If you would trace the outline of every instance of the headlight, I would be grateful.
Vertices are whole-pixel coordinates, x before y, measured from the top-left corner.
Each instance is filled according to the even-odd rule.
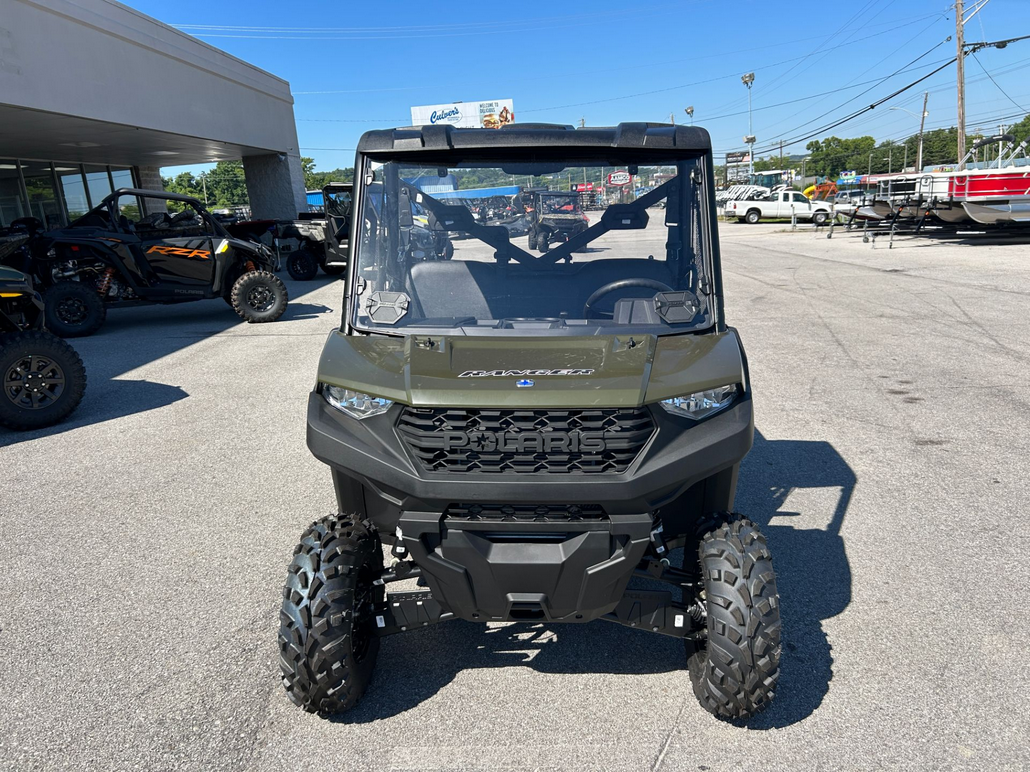
[[[664,400],[660,403],[668,412],[696,420],[709,416],[722,410],[729,406],[739,393],[740,388],[737,384],[733,384],[693,393],[688,395]]]
[[[323,397],[329,404],[354,418],[361,419],[385,413],[393,403],[392,400],[368,395],[344,388],[323,383],[322,390]]]

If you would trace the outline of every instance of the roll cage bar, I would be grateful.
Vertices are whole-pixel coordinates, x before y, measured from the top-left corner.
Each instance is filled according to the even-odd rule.
[[[467,232],[495,249],[498,262],[505,263],[512,259],[523,265],[549,266],[567,258],[574,250],[579,249],[611,230],[644,229],[650,221],[646,209],[666,196],[678,206],[678,186],[681,180],[677,175],[629,204],[613,204],[606,209],[597,223],[555,248],[540,256],[533,255],[512,243],[507,229],[502,226],[491,226],[478,224],[465,206],[444,204],[407,183],[400,183],[401,198],[415,201],[433,213],[443,230]],[[669,243],[671,267],[678,271],[681,245]]]

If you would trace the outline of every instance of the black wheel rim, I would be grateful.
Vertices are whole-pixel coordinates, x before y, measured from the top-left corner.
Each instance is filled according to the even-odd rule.
[[[253,310],[259,312],[267,311],[272,308],[275,302],[275,296],[271,289],[266,285],[261,284],[254,287],[248,292],[246,301],[249,307]]]
[[[79,298],[64,298],[58,302],[55,311],[58,320],[66,324],[73,325],[80,324],[85,321],[88,316],[88,310],[85,303]]]
[[[66,387],[66,376],[58,363],[49,357],[37,355],[28,355],[13,363],[4,374],[3,387],[4,395],[19,408],[30,410],[44,409],[54,404],[63,393]]]

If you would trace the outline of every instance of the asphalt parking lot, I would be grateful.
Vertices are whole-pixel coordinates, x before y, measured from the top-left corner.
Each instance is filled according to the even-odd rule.
[[[87,397],[69,422],[37,433],[0,435],[0,767],[7,769],[433,769],[729,770],[734,769],[1015,769],[1030,766],[1025,718],[1030,712],[1027,528],[1030,403],[1030,246],[901,239],[892,250],[851,236],[726,223],[722,227],[727,314],[748,347],[758,435],[741,474],[737,505],[767,532],[779,578],[784,624],[783,675],[775,705],[744,728],[720,723],[696,705],[677,641],[599,622],[584,626],[444,624],[384,641],[375,678],[357,710],[329,721],[294,708],[279,685],[276,643],[280,589],[293,546],[306,524],[334,507],[328,472],[304,447],[304,406],[324,336],[340,319],[339,282],[289,283],[292,302],[281,323],[245,326],[218,300],[174,307],[113,310],[99,335],[74,342],[89,370]]]

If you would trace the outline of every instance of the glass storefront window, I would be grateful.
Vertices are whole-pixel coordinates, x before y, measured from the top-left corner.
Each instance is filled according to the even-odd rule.
[[[28,215],[23,202],[17,164],[15,160],[0,159],[0,227],[8,226],[15,220]]]
[[[67,215],[69,222],[74,220],[85,214],[90,208],[85,185],[81,168],[77,165],[57,163],[54,167],[61,185],[62,191],[65,202]]]
[[[30,216],[39,219],[47,230],[64,227],[101,203],[114,189],[134,187],[133,169],[129,168],[56,161],[0,160],[0,227],[7,227],[13,220]]]
[[[108,195],[112,192],[110,177],[106,166],[99,166],[87,164],[84,167],[87,185],[91,206],[97,206]]]
[[[111,167],[111,175],[113,179],[115,189],[126,188],[134,188],[135,186],[131,169]]]
[[[49,163],[32,161],[22,161],[22,171],[28,195],[30,214],[43,222],[47,230],[59,228],[65,224],[60,204],[58,200],[54,176]]]

